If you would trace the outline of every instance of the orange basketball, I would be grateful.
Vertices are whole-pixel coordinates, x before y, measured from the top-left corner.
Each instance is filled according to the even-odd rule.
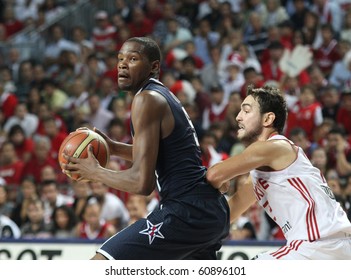
[[[109,160],[109,149],[108,145],[103,137],[97,133],[92,130],[85,129],[83,130],[77,130],[69,134],[62,143],[59,150],[58,159],[60,165],[67,163],[66,159],[62,156],[63,152],[68,155],[77,158],[86,158],[88,155],[88,145],[91,144],[93,149],[93,153],[96,158],[99,162],[102,167],[106,167]],[[74,180],[76,180],[80,177],[76,175],[70,176],[69,174],[65,174]]]

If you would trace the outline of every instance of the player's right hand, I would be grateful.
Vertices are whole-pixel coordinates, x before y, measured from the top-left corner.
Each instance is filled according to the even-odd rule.
[[[99,128],[94,127],[95,128],[93,130],[97,133],[104,138],[109,147],[110,151],[114,151],[114,146],[116,142],[114,141],[103,132],[98,129]]]

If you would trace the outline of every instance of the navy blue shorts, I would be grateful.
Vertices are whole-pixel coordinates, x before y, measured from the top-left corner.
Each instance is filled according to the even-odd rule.
[[[229,234],[229,208],[225,197],[219,194],[218,196],[197,194],[196,196],[188,196],[179,200],[174,199],[168,200],[161,205],[160,209],[155,210],[149,214],[147,218],[138,221],[124,229],[106,241],[97,251],[108,259],[124,260],[143,259],[156,259],[161,260],[184,259],[216,259],[216,253],[221,248],[222,242]]]

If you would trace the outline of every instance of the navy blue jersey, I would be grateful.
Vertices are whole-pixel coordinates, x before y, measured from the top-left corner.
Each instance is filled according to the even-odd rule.
[[[205,178],[206,168],[202,166],[201,155],[199,144],[195,130],[188,115],[178,99],[160,81],[151,78],[149,81],[141,90],[155,91],[162,95],[167,101],[173,113],[175,123],[172,133],[164,139],[160,139],[159,147],[159,151],[156,169],[158,178],[159,192],[162,199],[175,198],[192,193],[195,188],[200,187],[199,183],[204,182]]]

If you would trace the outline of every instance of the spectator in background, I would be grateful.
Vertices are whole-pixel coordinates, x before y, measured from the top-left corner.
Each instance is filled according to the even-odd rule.
[[[34,139],[34,150],[30,160],[26,163],[23,172],[23,176],[32,176],[37,184],[41,182],[41,173],[42,169],[48,165],[52,166],[58,173],[60,169],[58,162],[54,159],[52,157],[50,152],[51,148],[51,142],[49,138],[45,136],[36,135],[33,139]]]
[[[78,55],[80,55],[80,49],[79,45],[70,40],[66,39],[64,35],[64,31],[62,26],[58,24],[53,24],[49,29],[49,40],[47,41],[43,55],[43,62],[46,69],[50,72],[52,71],[51,67],[55,66],[58,62],[58,59],[62,51],[67,50],[75,52]]]
[[[328,85],[329,85],[329,81],[328,80],[324,75],[320,68],[316,65],[314,65],[312,64],[308,69],[310,80],[311,85],[315,88],[316,92],[319,93],[322,89]]]
[[[45,135],[44,121],[49,118],[54,118],[55,120],[56,125],[60,132],[60,133],[64,133],[64,134],[68,132],[68,130],[66,122],[69,122],[64,120],[62,115],[52,111],[49,104],[45,103],[46,102],[41,102],[38,107],[38,110],[37,115],[39,118],[39,124],[36,133],[36,135]]]
[[[267,13],[265,14],[264,21],[264,26],[268,27],[271,26],[276,26],[285,21],[289,19],[289,16],[285,7],[281,4],[280,0],[268,0],[266,1]]]
[[[173,4],[169,2],[165,2],[162,7],[162,19],[161,19],[154,24],[152,35],[153,37],[159,45],[163,48],[164,46],[168,31],[168,20],[175,18],[178,23],[180,27],[188,29],[191,26],[190,19],[182,15],[176,13],[175,8]]]
[[[29,201],[26,210],[28,217],[28,221],[26,222],[20,227],[21,231],[21,237],[31,239],[45,239],[53,237],[52,232],[52,224],[45,222],[44,209],[43,202],[39,199],[34,199]]]
[[[16,224],[20,227],[29,220],[28,219],[27,207],[30,201],[37,199],[39,199],[39,196],[37,186],[33,179],[30,177],[24,177],[21,182],[15,206],[15,208],[13,209],[11,217]]]
[[[225,81],[223,83],[223,88],[225,96],[224,95],[225,102],[228,102],[231,94],[233,92],[237,92],[241,90],[243,85],[245,84],[245,79],[243,73],[244,62],[243,59],[239,53],[235,52],[228,57],[228,58],[226,62],[226,67],[227,77]]]
[[[7,184],[5,180],[1,176],[0,178],[0,216],[5,215],[3,216],[11,217],[14,207],[14,201],[10,201],[8,194]],[[1,227],[1,222],[0,225]]]
[[[326,150],[322,147],[318,146],[313,150],[310,158],[311,160],[312,165],[318,168],[321,172],[322,175],[325,176],[327,175],[328,168],[327,170],[327,154]]]
[[[8,140],[12,142],[14,145],[16,151],[17,157],[23,161],[25,163],[29,161],[33,152],[34,148],[34,142],[32,138],[31,137],[27,137],[24,130],[20,124],[14,124],[10,129],[8,133]]]
[[[348,52],[344,55],[342,59],[338,61],[334,64],[329,77],[328,79],[330,84],[336,87],[340,90],[344,90],[342,89],[346,86],[351,86],[351,43],[347,43],[348,45]],[[340,45],[343,42],[339,42]]]
[[[38,116],[39,116],[39,109],[41,104],[44,103],[44,100],[41,94],[39,87],[34,86],[30,88],[26,102],[28,109],[29,112]],[[40,127],[40,124],[39,125]]]
[[[186,42],[193,39],[193,36],[190,30],[184,27],[180,26],[176,18],[172,18],[167,20],[167,34],[164,42],[164,46],[163,48],[164,52],[168,53],[170,51],[174,48],[179,48],[184,49],[185,45]]]
[[[17,189],[22,179],[24,173],[25,163],[17,157],[15,147],[13,143],[9,141],[5,141],[0,148],[0,175],[6,182],[10,189],[9,188],[10,195],[10,199],[14,201],[16,197],[17,193]]]
[[[94,198],[89,199],[88,203],[86,205],[83,210],[83,220],[77,224],[75,231],[78,238],[93,240],[98,239],[106,239],[112,236],[117,232],[114,226],[110,223],[101,218],[101,206],[97,200],[98,199]]]
[[[86,29],[85,26],[79,25],[73,27],[71,31],[72,35],[72,38],[73,42],[79,46],[80,61],[85,62],[88,56],[93,53],[94,49],[94,45],[92,41],[88,38],[88,34]]]
[[[38,16],[38,12],[39,4],[43,1],[39,0],[29,0],[25,1],[15,1],[14,10],[16,18],[17,19],[22,22],[26,21],[28,19],[37,20]]]
[[[262,17],[261,16],[258,12],[254,11],[253,11],[249,13],[248,20],[248,24],[245,30],[244,31],[244,42],[252,47],[256,56],[259,60],[261,59],[261,55],[265,48],[266,48],[266,44],[268,37],[268,35],[267,30],[262,21]]]
[[[346,40],[351,43],[351,8],[347,9],[349,10],[346,10],[343,20],[342,27],[340,31],[340,39],[342,40]]]
[[[18,103],[18,99],[16,95],[13,93],[9,92],[5,90],[5,84],[0,78],[0,108],[3,114],[4,119],[5,123],[10,117],[14,115],[15,109]]]
[[[340,106],[340,94],[336,87],[332,85],[328,86],[327,86],[320,92],[319,99],[321,101],[322,109],[322,113],[323,119],[330,119],[334,121],[336,121],[337,116]]]
[[[311,10],[316,13],[318,17],[321,24],[330,24],[333,29],[338,33],[341,29],[342,23],[343,13],[338,2],[339,1],[317,0],[313,0],[313,3],[311,7]]]
[[[153,28],[158,21],[162,19],[163,13],[163,8],[162,3],[160,6],[160,1],[156,0],[146,0],[143,6],[143,9],[147,18],[151,20]]]
[[[131,37],[140,37],[149,36],[152,34],[153,30],[154,23],[153,22],[150,18],[146,17],[145,12],[142,7],[137,6],[135,5],[132,10],[131,13],[131,20],[128,25],[130,32]]]
[[[0,69],[0,79],[3,84],[3,88],[5,92],[14,93],[16,92],[16,86],[14,81],[13,78],[12,72],[10,67],[6,66],[1,66]]]
[[[127,201],[126,206],[127,209],[129,214],[130,219],[129,220],[128,225],[130,225],[142,218],[146,218],[149,212],[147,208],[147,199],[145,196],[134,194],[130,194]]]
[[[58,183],[56,181],[52,180],[46,180],[48,181],[44,181],[39,185],[41,185],[40,192],[41,200],[43,201],[44,209],[44,218],[46,223],[50,223],[52,222],[53,212],[55,208],[64,205],[70,206],[71,207],[73,203],[73,199],[70,195],[62,194],[59,189]]]
[[[6,39],[8,39],[16,33],[22,30],[24,26],[22,21],[18,20],[15,16],[15,13],[12,5],[7,4],[5,8],[3,14],[3,21],[2,23],[4,24],[6,32]]]
[[[54,117],[49,117],[43,120],[44,130],[44,135],[48,137],[50,139],[51,143],[51,151],[50,149],[51,157],[55,160],[59,159],[58,158],[59,148],[60,150],[61,145],[64,140],[68,135],[68,133],[60,131],[60,129],[58,126]]]
[[[226,116],[226,112],[228,104],[228,99],[225,98],[225,94],[223,88],[219,85],[213,84],[210,90],[211,103],[210,107],[206,108],[203,113],[202,121],[202,125],[203,129],[207,129],[210,127],[211,123],[218,121],[224,121]]]
[[[350,143],[346,134],[345,135],[345,130],[338,126],[335,126],[328,132],[327,137],[327,142],[325,148],[327,152],[327,156],[328,160],[327,167],[329,169],[335,169],[340,178],[344,178],[350,174],[351,170],[351,152]]]
[[[59,88],[57,83],[53,79],[49,78],[46,78],[43,82],[42,86],[43,85],[41,94],[43,95],[44,101],[44,102],[48,104],[49,107],[54,114],[61,114],[64,109],[65,104],[68,100],[68,96],[66,92]]]
[[[221,152],[217,150],[219,140],[217,136],[214,132],[210,131],[206,131],[202,137],[200,141],[200,148],[202,152],[202,164],[207,167],[209,167],[223,160],[228,158],[229,156],[227,153]]]
[[[237,47],[237,49],[236,50],[241,57],[243,62],[243,70],[249,68],[249,67],[253,67],[256,71],[257,73],[261,73],[262,72],[261,65],[257,58],[251,54],[250,49],[248,45],[244,43],[240,43]]]
[[[34,65],[33,61],[29,60],[22,60],[20,64],[18,70],[18,80],[16,84],[16,95],[19,100],[19,101],[24,102],[27,100],[29,91],[32,86],[34,78]]]
[[[291,129],[296,127],[300,127],[304,129],[307,135],[307,138],[311,141],[313,141],[313,133],[316,128],[323,122],[322,108],[317,98],[315,89],[311,86],[307,85],[302,88],[301,93],[299,97],[299,101],[295,104],[289,113],[287,121],[286,133],[290,134]]]
[[[243,74],[245,81],[240,91],[241,97],[243,100],[246,96],[247,87],[250,85],[254,85],[255,87],[259,87],[263,86],[265,82],[264,81],[262,75],[253,67],[248,67],[243,70]]]
[[[62,205],[54,208],[51,219],[52,221],[52,233],[54,238],[61,239],[73,238],[76,237],[75,227],[76,227],[77,222],[77,218],[72,208],[66,205]]]
[[[294,29],[297,30],[302,30],[304,26],[305,21],[305,17],[307,13],[308,9],[308,4],[303,0],[293,0],[292,3],[293,1],[294,12],[290,15],[290,19],[294,26]]]
[[[91,188],[89,182],[80,181],[82,182],[75,181],[71,181],[71,186],[73,190],[73,196],[74,202],[73,200],[72,208],[74,211],[75,215],[80,221],[83,219],[82,214],[84,208],[88,201],[92,196],[92,193]]]
[[[220,34],[216,31],[212,31],[211,28],[211,24],[209,20],[207,19],[201,19],[198,24],[198,31],[195,35],[193,39],[193,41],[195,45],[195,50],[196,48],[195,54],[202,60],[205,65],[209,64],[211,62],[210,49],[210,48],[218,44],[220,38]]]
[[[89,104],[89,113],[87,117],[87,119],[92,127],[98,127],[101,131],[106,132],[109,124],[111,120],[112,120],[114,116],[112,112],[105,108],[101,106],[101,100],[100,96],[96,94],[91,94],[93,95],[90,95],[88,100]]]
[[[225,79],[222,75],[222,70],[225,66],[225,64],[221,59],[221,48],[218,46],[214,46],[209,48],[211,62],[205,65],[202,69],[200,73],[200,78],[202,83],[205,90],[205,91],[209,92],[213,84],[215,84]]]
[[[99,87],[97,89],[97,93],[99,94],[101,102],[100,105],[103,108],[107,110],[112,111],[113,102],[118,96],[116,80],[117,74],[114,80],[112,77],[104,76],[101,79]]]
[[[115,45],[114,40],[116,36],[116,27],[112,25],[109,19],[108,13],[103,10],[99,10],[95,15],[95,25],[92,31],[92,42],[94,46],[94,50],[98,58],[103,58],[105,52],[111,51],[115,51]]]
[[[328,79],[331,72],[334,64],[341,59],[341,55],[338,48],[338,42],[335,38],[335,32],[330,24],[323,24],[321,27],[321,37],[322,41],[320,46],[314,50],[313,58],[314,56],[314,62],[321,70],[326,78]]]
[[[340,104],[341,104],[337,114],[336,120],[338,124],[344,128],[347,134],[351,135],[351,87],[346,87],[342,90]]]
[[[28,108],[26,103],[22,102],[21,102],[16,105],[15,112],[15,114],[8,119],[5,124],[4,127],[5,132],[9,132],[11,127],[14,125],[18,124],[22,127],[25,132],[26,137],[32,137],[35,133],[38,127],[38,123],[39,123],[38,117],[34,114],[28,112]]]
[[[101,207],[100,218],[113,225],[118,231],[122,229],[127,226],[129,219],[129,215],[127,210],[124,204],[117,196],[113,194],[108,191],[109,187],[99,182],[92,182],[90,183],[92,194],[97,200]]]
[[[294,144],[302,148],[304,152],[309,159],[311,159],[313,151],[318,147],[318,144],[309,140],[308,136],[305,130],[301,127],[294,127],[289,133],[289,137]]]

